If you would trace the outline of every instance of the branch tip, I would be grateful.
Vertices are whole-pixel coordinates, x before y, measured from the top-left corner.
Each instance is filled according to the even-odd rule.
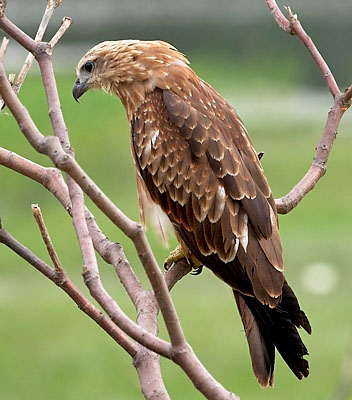
[[[58,0],[54,1],[54,8],[56,8],[61,4],[63,0]]]
[[[49,234],[46,226],[44,220],[41,210],[38,204],[32,204],[31,207],[33,215],[38,225],[41,235],[46,246],[50,257],[53,262],[56,271],[64,272],[60,262],[56,252],[54,248]]]
[[[289,6],[284,6],[285,10],[287,11],[290,22],[295,21],[299,20],[298,19],[297,14],[294,14],[292,11],[291,7]]]
[[[8,40],[5,36],[2,41],[2,43],[0,49],[0,62],[4,62],[3,61],[9,42],[9,38]]]
[[[72,24],[73,22],[72,18],[65,16],[62,20],[61,24],[58,30],[49,42],[50,47],[52,48],[55,46],[65,33]]]

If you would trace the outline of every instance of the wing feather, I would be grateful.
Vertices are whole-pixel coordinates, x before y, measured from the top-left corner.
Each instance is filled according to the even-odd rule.
[[[276,305],[280,296],[283,284],[281,246],[276,223],[276,210],[272,210],[273,203],[270,189],[267,183],[257,156],[242,124],[234,110],[214,91],[204,84],[194,85],[191,97],[183,96],[170,90],[155,89],[137,111],[132,123],[133,149],[139,165],[140,173],[145,181],[153,200],[161,207],[171,220],[179,235],[195,256],[217,273],[214,263],[216,259],[226,264],[230,270],[239,267],[237,262],[233,264],[236,254],[251,281],[253,293],[265,304]],[[223,279],[233,285],[233,278],[227,273],[221,272]],[[242,292],[248,294],[247,283],[245,281]],[[236,291],[241,287],[241,282],[236,282]],[[159,109],[154,108],[154,104],[159,104]]]

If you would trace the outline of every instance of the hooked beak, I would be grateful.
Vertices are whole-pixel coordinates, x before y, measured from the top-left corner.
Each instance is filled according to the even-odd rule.
[[[72,93],[75,100],[79,103],[79,100],[78,100],[88,89],[88,80],[79,81],[81,80],[78,77],[73,87]]]

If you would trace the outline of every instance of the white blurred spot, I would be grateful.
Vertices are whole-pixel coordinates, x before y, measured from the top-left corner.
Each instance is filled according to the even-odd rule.
[[[321,263],[317,262],[311,264],[306,267],[302,275],[302,284],[305,289],[309,292],[316,295],[325,295],[332,292],[336,289],[338,282],[339,278],[336,269],[331,265],[325,263]]]

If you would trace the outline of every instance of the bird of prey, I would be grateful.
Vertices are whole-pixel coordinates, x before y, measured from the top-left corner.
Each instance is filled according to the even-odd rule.
[[[257,154],[254,149],[245,127],[235,110],[207,83],[196,75],[185,56],[170,44],[160,41],[121,40],[100,43],[87,52],[78,63],[73,95],[76,100],[89,89],[101,89],[120,98],[125,108],[131,129],[131,146],[137,177],[137,185],[142,209],[149,200],[159,206],[171,222],[184,255],[192,258],[209,269],[232,288],[247,338],[254,373],[261,387],[273,386],[275,347],[298,379],[309,375],[308,361],[303,357],[308,354],[296,328],[302,327],[311,334],[311,327],[283,273],[283,261],[276,206]]]

